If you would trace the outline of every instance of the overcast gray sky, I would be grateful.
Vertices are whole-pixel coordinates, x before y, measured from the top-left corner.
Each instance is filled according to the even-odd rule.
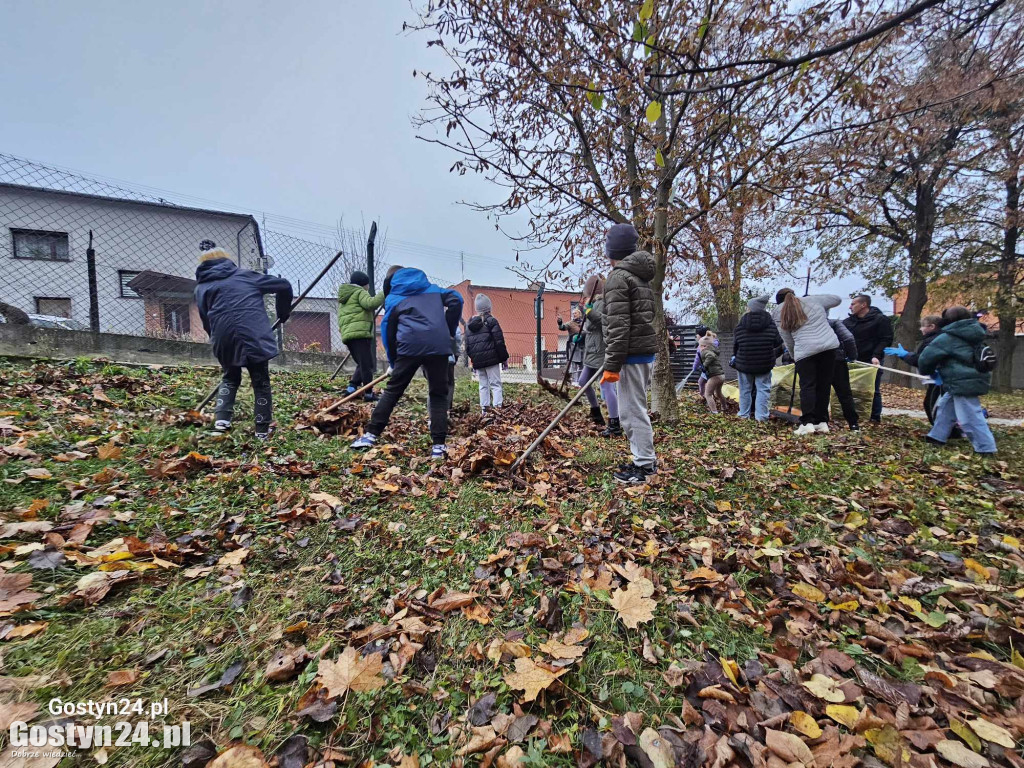
[[[411,73],[437,63],[421,37],[402,34],[402,22],[412,16],[405,0],[177,0],[173,4],[124,0],[41,0],[0,4],[0,27],[6,30],[0,80],[4,116],[0,123],[0,152],[200,198],[210,204],[315,222],[320,228],[292,225],[292,233],[328,237],[340,215],[349,225],[376,217],[388,229],[392,261],[422,266],[428,273],[456,282],[461,277],[460,250],[466,251],[465,274],[476,282],[511,285],[520,281],[503,267],[514,264],[515,246],[483,215],[458,204],[460,200],[493,201],[501,193],[479,176],[448,174],[453,155],[417,140],[409,118],[423,105],[424,87]],[[861,287],[862,279],[854,276],[824,286],[844,295]]]

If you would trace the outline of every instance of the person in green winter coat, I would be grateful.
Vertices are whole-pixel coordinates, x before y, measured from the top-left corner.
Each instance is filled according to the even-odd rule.
[[[979,370],[975,363],[975,353],[984,343],[988,332],[965,306],[950,307],[942,313],[942,331],[921,353],[917,360],[919,372],[930,376],[943,387],[943,393],[935,405],[933,427],[926,437],[927,442],[945,445],[958,421],[963,432],[968,436],[976,453],[989,456],[996,452],[996,444],[978,397],[988,392],[991,384],[991,372]]]
[[[373,335],[376,311],[384,304],[385,296],[383,292],[373,296],[368,292],[369,278],[365,273],[357,270],[351,274],[349,283],[340,286],[338,293],[338,324],[342,337],[342,341],[348,348],[357,367],[346,390],[347,394],[355,392],[358,388],[371,382],[374,377]],[[364,395],[364,400],[373,401],[377,396],[371,390]]]

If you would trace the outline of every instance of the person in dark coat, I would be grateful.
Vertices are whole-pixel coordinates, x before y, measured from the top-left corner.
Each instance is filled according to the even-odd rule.
[[[443,460],[447,452],[445,443],[448,423],[448,364],[464,301],[456,291],[431,284],[421,269],[392,266],[384,280],[385,310],[381,325],[381,335],[389,363],[389,381],[365,429],[364,434],[351,444],[353,449],[367,449],[373,447],[388,424],[393,410],[418,370],[423,367],[428,379],[429,427],[432,443],[430,459]]]
[[[858,352],[854,337],[844,323],[837,320],[829,319],[829,323],[840,342],[840,347],[836,350],[832,384],[832,388],[835,392],[850,430],[859,430],[859,417],[857,412],[850,381],[848,364],[856,360]]]
[[[750,419],[752,412],[756,421],[768,421],[771,392],[771,373],[777,359],[784,351],[784,342],[771,316],[766,310],[768,297],[764,296],[747,302],[748,312],[742,316],[734,331],[733,357],[730,364],[738,371],[740,398],[739,418]]]
[[[500,408],[503,402],[503,396],[501,378],[501,367],[508,360],[509,356],[501,327],[498,321],[492,314],[493,305],[487,294],[478,294],[474,300],[474,307],[477,313],[468,321],[465,339],[466,352],[478,376],[479,382],[479,400],[481,409],[484,413],[490,408]]]
[[[853,335],[858,351],[858,361],[880,366],[885,355],[884,350],[893,343],[893,331],[891,322],[878,308],[871,306],[871,297],[861,293],[853,298],[850,305],[850,315],[843,322]],[[880,370],[875,377],[875,388],[870,418],[872,422],[880,423],[883,408],[880,387],[882,373]]]
[[[895,347],[888,347],[883,351],[887,355],[892,355],[900,358],[909,365],[916,368],[920,357],[924,350],[941,332],[942,317],[937,315],[928,315],[921,318],[920,327],[922,338],[912,353],[899,344]],[[942,393],[942,386],[930,382],[926,388],[923,407],[930,423],[934,424],[934,410],[935,404]],[[960,437],[958,428],[954,433],[953,437]]]
[[[272,397],[268,362],[280,353],[264,305],[263,295],[275,293],[277,318],[284,323],[290,314],[293,295],[292,287],[286,279],[239,268],[227,252],[209,243],[210,247],[202,252],[196,274],[195,299],[204,329],[210,337],[214,353],[224,372],[217,392],[215,430],[222,431],[230,430],[235,401],[243,367],[248,370],[255,397],[255,430],[257,439],[268,438],[272,420]]]
[[[940,379],[945,390],[935,405],[935,422],[926,439],[931,443],[945,445],[958,421],[977,454],[995,455],[996,442],[988,425],[979,398],[988,392],[991,385],[991,373],[978,368],[975,363],[977,352],[986,340],[987,332],[967,307],[956,306],[944,310],[942,332],[923,350],[918,360],[920,372]]]

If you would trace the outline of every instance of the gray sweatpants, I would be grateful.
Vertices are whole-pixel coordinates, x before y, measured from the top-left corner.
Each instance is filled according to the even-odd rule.
[[[501,365],[499,364],[477,370],[479,381],[479,398],[481,408],[494,407],[502,407],[503,397],[501,377]]]
[[[618,385],[618,402],[621,425],[629,441],[633,460],[636,465],[646,468],[654,468],[656,461],[653,438],[653,431],[647,409],[647,390],[653,370],[653,363],[626,364],[621,367]]]

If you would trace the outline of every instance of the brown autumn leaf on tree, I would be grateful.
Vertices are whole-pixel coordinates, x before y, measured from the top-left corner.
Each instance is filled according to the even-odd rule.
[[[349,645],[336,661],[323,660],[319,663],[317,680],[327,690],[327,698],[336,698],[351,690],[357,692],[366,692],[375,690],[385,684],[384,678],[380,676],[383,665],[380,654],[371,654],[362,658],[356,649]]]

